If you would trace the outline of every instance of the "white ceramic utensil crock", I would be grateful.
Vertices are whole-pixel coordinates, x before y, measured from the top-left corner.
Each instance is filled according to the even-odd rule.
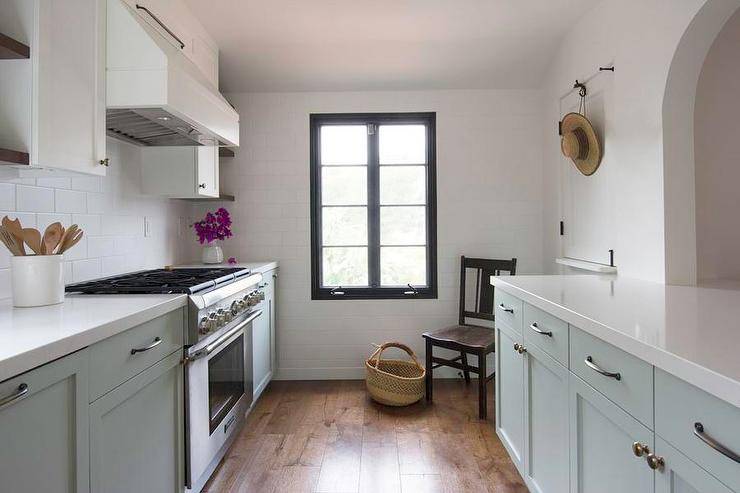
[[[15,307],[33,307],[57,304],[64,302],[64,292],[63,255],[30,255],[26,256],[11,256],[11,276],[13,303]]]

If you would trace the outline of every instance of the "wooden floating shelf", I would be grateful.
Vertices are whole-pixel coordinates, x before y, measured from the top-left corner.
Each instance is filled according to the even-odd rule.
[[[235,157],[235,155],[234,151],[229,148],[223,147],[219,147],[219,157],[226,158],[230,158]]]
[[[235,202],[235,196],[228,194],[220,194],[220,197],[208,197],[192,198],[182,199],[185,200],[195,202]]]
[[[1,148],[0,149],[0,164],[5,165],[29,165],[29,154],[25,152]]]
[[[1,33],[0,33],[0,59],[28,59],[30,56],[30,47],[11,38]]]

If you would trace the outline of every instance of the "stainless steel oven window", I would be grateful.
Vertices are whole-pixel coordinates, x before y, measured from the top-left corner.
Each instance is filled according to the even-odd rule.
[[[209,429],[211,434],[216,430],[223,419],[236,404],[245,391],[244,334],[237,338],[214,355],[208,361],[208,388],[209,410]]]

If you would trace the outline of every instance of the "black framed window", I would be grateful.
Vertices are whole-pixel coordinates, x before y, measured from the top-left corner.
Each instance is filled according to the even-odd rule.
[[[435,113],[375,113],[369,114],[311,114],[310,121],[312,275],[312,299],[352,299],[437,298],[436,246],[436,192]]]

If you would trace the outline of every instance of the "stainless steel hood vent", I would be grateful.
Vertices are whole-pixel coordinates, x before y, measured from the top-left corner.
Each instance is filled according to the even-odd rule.
[[[138,145],[149,146],[193,146],[197,145],[214,146],[223,146],[227,144],[213,137],[205,135],[186,122],[160,109],[108,109],[106,115],[107,134],[112,137],[127,141]]]
[[[143,146],[239,146],[239,115],[198,68],[182,51],[182,43],[173,44],[168,32],[161,32],[143,20],[141,16],[121,0],[107,0],[106,107],[107,135]]]

